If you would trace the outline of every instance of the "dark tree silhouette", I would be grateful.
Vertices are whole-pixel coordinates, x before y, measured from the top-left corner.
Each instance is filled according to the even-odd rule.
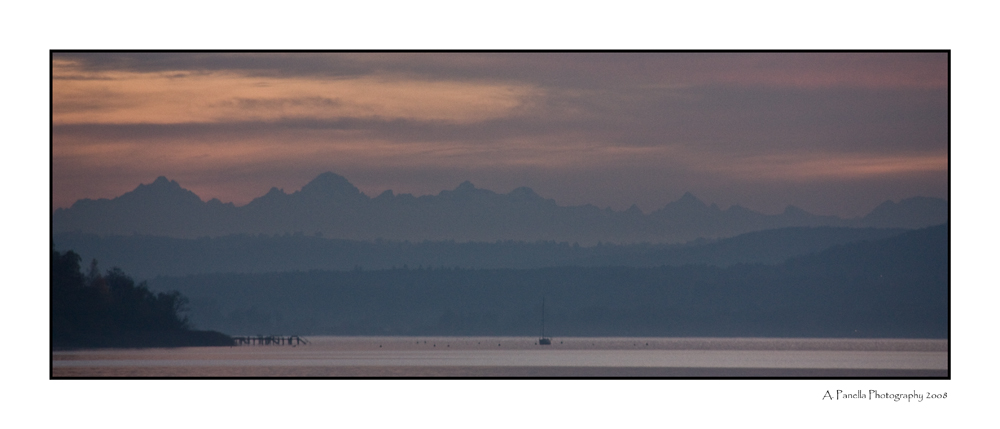
[[[71,250],[63,254],[53,250],[51,267],[52,339],[54,347],[125,347],[215,345],[231,345],[232,338],[216,332],[190,330],[187,318],[182,316],[188,300],[177,291],[155,293],[150,291],[145,282],[138,284],[121,270],[114,267],[102,276],[94,260],[86,276],[81,273],[80,256]]]

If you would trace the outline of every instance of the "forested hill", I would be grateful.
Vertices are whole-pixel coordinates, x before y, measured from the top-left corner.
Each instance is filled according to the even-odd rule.
[[[143,283],[137,283],[117,267],[100,274],[95,261],[86,275],[81,270],[79,255],[69,251],[64,253],[53,252],[51,262],[51,335],[53,348],[150,347],[217,346],[233,345],[232,338],[218,332],[192,330],[183,314],[187,299],[176,291],[154,293]]]
[[[727,267],[696,265],[648,267],[566,267],[527,269],[493,269],[415,268],[368,271],[198,275],[156,278],[149,284],[157,290],[178,290],[191,298],[191,320],[199,326],[235,333],[297,332],[303,334],[372,335],[537,335],[542,297],[546,299],[547,332],[557,336],[750,336],[773,337],[890,337],[943,338],[948,335],[948,228],[942,225],[875,240],[849,243],[773,265],[739,264]]]
[[[581,246],[564,242],[482,242],[426,241],[422,242],[341,240],[293,234],[273,236],[238,235],[214,238],[184,239],[136,235],[102,237],[95,234],[62,233],[54,236],[56,249],[72,249],[88,261],[95,259],[108,266],[116,266],[141,279],[149,279],[159,275],[176,275],[219,273],[258,273],[303,270],[336,270],[441,267],[471,269],[515,268],[520,269],[560,266],[613,266],[654,267],[662,265],[698,264],[724,266],[740,263],[780,263],[789,258],[823,250],[832,246],[866,240],[875,240],[904,233],[902,229],[799,227],[754,232],[716,241],[701,240],[682,245],[652,244]]]

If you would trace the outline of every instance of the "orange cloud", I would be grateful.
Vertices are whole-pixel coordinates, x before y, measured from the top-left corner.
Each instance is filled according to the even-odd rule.
[[[948,171],[948,154],[881,155],[873,154],[811,153],[806,154],[768,155],[747,157],[737,160],[719,160],[699,162],[703,167],[713,172],[748,180],[788,180],[792,181],[865,179],[879,176]]]
[[[53,64],[53,121],[55,125],[85,123],[150,123],[154,124],[219,122],[224,121],[263,121],[292,118],[318,119],[371,117],[464,123],[481,121],[515,114],[541,92],[533,86],[483,82],[423,80],[391,75],[363,76],[344,79],[295,77],[285,78],[247,76],[231,72],[137,72],[125,71],[83,72],[72,61],[56,60]]]

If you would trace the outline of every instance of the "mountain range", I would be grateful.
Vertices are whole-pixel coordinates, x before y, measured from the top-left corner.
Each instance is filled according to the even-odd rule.
[[[394,194],[390,189],[371,199],[342,176],[328,172],[320,175],[297,191],[288,193],[276,187],[242,207],[215,199],[205,202],[196,194],[164,176],[113,199],[84,199],[53,213],[52,226],[54,233],[73,232],[106,235],[147,235],[180,238],[215,237],[237,234],[301,234],[351,240],[438,240],[479,241],[513,240],[528,241],[548,240],[589,245],[597,243],[672,243],[728,237],[754,231],[792,227],[919,228],[948,222],[948,202],[940,198],[914,197],[897,202],[887,201],[865,216],[850,219],[812,214],[793,206],[776,215],[767,215],[736,205],[723,210],[714,204],[708,205],[690,193],[646,215],[635,205],[623,211],[599,208],[593,205],[561,206],[523,186],[503,195],[476,187],[468,181],[435,195]]]

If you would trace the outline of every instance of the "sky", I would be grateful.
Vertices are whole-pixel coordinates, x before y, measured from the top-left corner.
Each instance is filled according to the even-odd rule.
[[[207,200],[214,198],[240,206],[276,187],[293,193],[325,170],[341,174],[372,198],[386,190],[423,196],[454,188],[465,180],[502,194],[524,185],[562,205],[592,204],[621,211],[634,204],[648,214],[688,192],[723,208],[736,204],[765,213],[778,213],[791,204],[816,214],[861,217],[882,202],[916,196],[949,197],[949,56],[943,52],[354,52],[348,53],[166,52],[53,53],[52,58],[52,208],[67,207],[81,198],[113,198],[164,175]]]

